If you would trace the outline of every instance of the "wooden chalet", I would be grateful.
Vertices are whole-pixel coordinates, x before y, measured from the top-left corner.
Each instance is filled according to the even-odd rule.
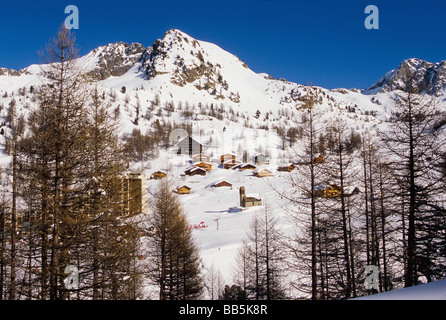
[[[266,168],[259,168],[253,171],[254,176],[258,177],[262,177],[273,176],[273,175],[272,171]]]
[[[181,185],[183,186],[178,186],[175,191],[176,193],[181,194],[190,194],[191,189],[192,188],[186,185]]]
[[[341,196],[341,191],[342,191],[341,187],[340,187],[335,184],[330,184],[332,185],[324,185],[316,187],[315,194],[316,197],[332,198],[336,198]]]
[[[244,163],[246,164],[241,164],[239,167],[240,171],[249,170],[255,170],[258,168],[254,165],[249,163]]]
[[[212,164],[207,162],[201,161],[200,162],[196,162],[192,164],[196,167],[197,167],[205,169],[207,171],[211,171],[212,169]]]
[[[159,180],[165,178],[167,175],[168,174],[164,171],[159,170],[159,171],[154,172],[150,177],[150,179]]]
[[[314,158],[313,161],[314,164],[320,164],[324,162],[324,158],[321,153],[320,155],[319,153],[318,157]]]
[[[237,160],[233,159],[234,160],[229,160],[224,162],[223,164],[223,168],[225,169],[229,169],[233,167],[241,164],[241,162]]]
[[[206,170],[206,169],[199,167],[198,167],[193,166],[188,168],[184,171],[185,175],[191,176],[200,175],[205,176],[207,171]]]
[[[236,160],[236,156],[234,154],[226,153],[228,154],[224,154],[220,156],[220,164],[224,164],[226,162],[231,160],[235,161]]]
[[[279,166],[278,168],[278,171],[285,172],[290,172],[294,170],[295,168],[294,164],[290,164],[288,165]]]
[[[224,180],[223,180],[221,181],[220,181],[216,183],[213,184],[212,187],[231,187],[232,189],[232,184]]]
[[[362,191],[357,187],[349,186],[345,188],[344,189],[344,195],[349,197],[350,196],[356,195],[360,193]]]

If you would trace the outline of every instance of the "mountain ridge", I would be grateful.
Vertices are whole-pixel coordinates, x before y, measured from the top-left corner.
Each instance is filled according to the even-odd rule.
[[[369,91],[377,90],[383,92],[387,92],[397,90],[406,90],[406,86],[405,83],[412,78],[413,80],[413,87],[419,92],[424,92],[433,95],[438,95],[446,89],[446,60],[439,62],[432,63],[418,58],[410,58],[401,62],[399,66],[383,75],[377,82],[367,89]]]
[[[121,41],[97,47],[86,54],[78,58],[81,64],[86,67],[86,72],[92,81],[101,81],[109,78],[122,76],[138,63],[142,64],[139,70],[144,72],[148,80],[152,79],[158,75],[174,72],[172,76],[174,84],[181,86],[195,81],[202,76],[208,76],[208,85],[198,85],[199,89],[211,87],[216,95],[215,89],[227,89],[228,84],[219,76],[219,63],[214,61],[206,65],[209,60],[208,54],[202,49],[202,44],[216,47],[234,57],[234,61],[239,61],[244,68],[249,69],[247,65],[238,57],[211,43],[195,39],[179,29],[169,29],[162,38],[155,40],[151,46],[144,47],[140,42],[127,43]],[[402,84],[408,78],[410,74],[414,74],[416,87],[420,92],[425,92],[431,95],[440,95],[446,88],[446,60],[438,62],[430,62],[417,58],[410,58],[402,61],[398,67],[385,73],[380,79],[369,87],[364,89],[351,89],[340,87],[332,90],[359,90],[365,93],[378,92],[386,92],[404,89]],[[16,77],[26,74],[34,73],[29,66],[18,70],[0,67],[0,76],[9,76]],[[290,82],[285,79],[275,79],[262,73],[258,73],[268,80],[284,80]],[[183,46],[188,44],[190,51],[186,52]],[[192,59],[185,63],[185,55]],[[174,71],[168,68],[173,65],[177,67]],[[216,83],[221,84],[215,88]]]

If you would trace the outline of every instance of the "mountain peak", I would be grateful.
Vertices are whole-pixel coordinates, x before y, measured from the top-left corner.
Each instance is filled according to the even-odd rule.
[[[420,92],[437,95],[446,89],[446,61],[433,63],[417,58],[411,58],[405,60],[395,69],[388,72],[377,82],[368,89],[368,91],[388,92],[395,90],[406,90],[406,84],[410,81],[412,81],[412,85]]]
[[[174,29],[170,29],[165,33],[164,37],[172,36],[177,37],[186,37],[190,38],[190,36],[184,32],[178,29],[172,28]]]
[[[222,100],[227,99],[237,103],[240,101],[240,96],[236,89],[245,78],[247,86],[259,79],[265,80],[264,78],[254,73],[239,58],[216,45],[205,41],[198,40],[177,29],[171,29],[166,32],[162,39],[156,40],[153,44],[152,51],[145,58],[143,65],[147,78],[150,79],[160,76],[166,81],[178,87],[193,86],[204,94],[210,95],[214,100]],[[230,86],[230,82],[238,85]]]

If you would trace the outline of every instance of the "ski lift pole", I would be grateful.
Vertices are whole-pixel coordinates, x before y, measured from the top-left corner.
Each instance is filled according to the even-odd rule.
[[[212,220],[216,221],[217,225],[217,230],[219,230],[219,222],[220,218],[216,218]]]

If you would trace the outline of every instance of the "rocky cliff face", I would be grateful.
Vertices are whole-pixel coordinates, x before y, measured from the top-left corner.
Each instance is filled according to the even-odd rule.
[[[137,43],[127,44],[129,43],[118,42],[95,49],[82,59],[89,61],[94,60],[95,64],[93,68],[88,71],[87,74],[92,80],[104,80],[112,76],[119,77],[125,73],[137,62],[141,60],[142,55],[147,49],[141,44]]]
[[[387,92],[395,90],[406,90],[406,84],[410,82],[414,89],[422,93],[427,93],[431,95],[439,95],[446,87],[446,60],[438,63],[432,63],[419,59],[414,58],[403,61],[396,69],[389,72],[385,75],[376,83],[367,90],[371,90],[383,92]]]
[[[200,90],[204,90],[213,95],[218,99],[224,97],[223,93],[227,96],[231,96],[231,92],[228,91],[229,87],[228,83],[221,73],[222,66],[218,63],[219,56],[213,56],[203,47],[204,43],[195,39],[176,29],[172,29],[167,32],[163,38],[155,41],[152,48],[147,50],[147,54],[144,63],[144,69],[149,80],[159,75],[168,74],[171,82],[175,85],[182,87],[188,84],[191,84]]]
[[[16,71],[18,70],[4,68],[0,68],[0,76],[19,76],[24,73],[23,72],[22,70]]]

